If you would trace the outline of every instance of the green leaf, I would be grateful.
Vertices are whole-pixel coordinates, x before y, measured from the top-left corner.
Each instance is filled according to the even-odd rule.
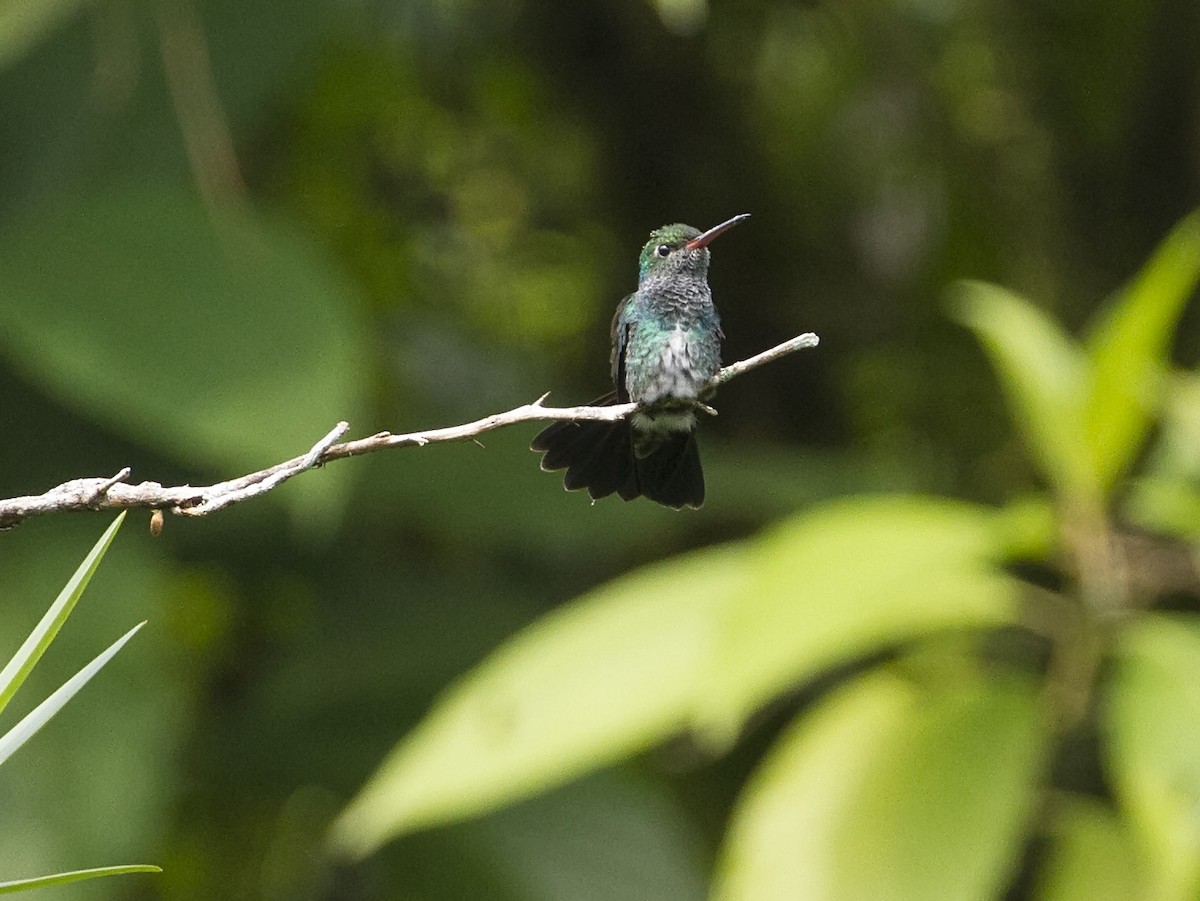
[[[1200,492],[1194,482],[1184,482],[1174,478],[1150,476],[1132,481],[1122,512],[1124,517],[1131,523],[1143,529],[1177,537],[1189,542],[1200,541]]]
[[[1077,796],[1063,796],[1056,803],[1049,849],[1039,877],[1039,890],[1036,897],[1044,901],[1136,901],[1145,897],[1140,890],[1139,863],[1128,828],[1108,806],[1094,799]]]
[[[986,508],[926,498],[896,496],[852,499],[812,511],[765,535],[761,543],[753,580],[736,605],[729,607],[705,690],[699,693],[698,724],[720,736],[734,730],[746,717],[781,691],[839,662],[939,630],[984,628],[1015,620],[1016,584],[1001,572],[995,560],[1006,539],[1002,518]]]
[[[4,709],[56,636],[78,601],[124,520],[127,513],[121,512],[92,548],[41,620],[0,673],[0,712]]]
[[[50,720],[62,707],[90,681],[145,623],[143,622],[132,628],[60,687],[0,738],[0,765],[4,762]]]
[[[1149,897],[1160,899],[1193,899],[1200,890],[1200,714],[1200,619],[1193,617],[1146,616],[1121,636],[1117,647],[1116,668],[1105,706],[1107,734],[1106,755],[1114,791],[1147,860]]]
[[[957,308],[960,320],[975,331],[990,356],[1017,423],[1045,476],[1063,493],[1095,498],[1098,487],[1092,456],[1085,443],[1085,413],[1090,385],[1089,360],[1048,316],[1021,297],[995,286],[976,282],[965,282]]]
[[[999,557],[1005,561],[1020,560],[1049,560],[1057,548],[1060,535],[1058,516],[1051,499],[1042,494],[1013,498],[1008,504],[997,512],[997,533]]]
[[[27,879],[0,883],[0,894],[18,892],[28,889],[67,884],[102,877],[140,873],[162,873],[162,868],[152,865],[120,865],[65,872]]]
[[[1025,825],[1033,809],[1045,737],[1035,685],[1008,679],[975,679],[940,685],[919,685],[890,670],[865,676],[826,699],[813,713],[798,720],[774,745],[738,800],[717,872],[713,901],[793,901],[862,901],[958,901],[994,897],[1016,864]]]
[[[1099,321],[1087,340],[1093,382],[1085,413],[1086,441],[1093,455],[1093,466],[1102,487],[1108,490],[1136,455],[1160,403],[1161,381],[1167,369],[1172,336],[1185,305],[1194,292],[1200,276],[1200,213],[1194,213],[1177,225],[1132,283],[1116,295],[1107,314]]]
[[[717,612],[736,600],[747,579],[747,548],[736,545],[689,555],[617,581],[540,620],[504,646],[459,683],[391,754],[334,825],[333,841],[342,852],[363,856],[396,834],[479,814],[561,783],[660,741],[686,725],[712,650]]]
[[[1193,540],[1200,531],[1200,492],[1196,489],[1200,478],[1200,376],[1189,373],[1175,373],[1167,382],[1168,388],[1160,432],[1145,465],[1145,474],[1134,480],[1126,494],[1123,512],[1131,521],[1144,528]]]
[[[315,246],[285,225],[239,207],[208,211],[190,191],[161,186],[144,186],[77,199],[73,204],[50,208],[0,235],[0,347],[25,373],[71,407],[141,443],[189,463],[239,475],[303,453],[341,419],[354,420],[365,384],[363,336],[355,318],[355,292]],[[337,505],[340,477],[329,471],[304,482],[306,495],[287,495]]]
[[[988,626],[1013,621],[1014,585],[993,562],[1002,538],[994,513],[968,505],[904,498],[849,501],[808,515],[750,545],[710,550],[649,569],[606,587],[526,630],[459,684],[391,755],[335,825],[334,842],[346,853],[364,855],[397,833],[475,815],[562,782],[658,742],[687,727],[700,725],[716,738],[727,738],[748,713],[794,683],[850,656],[939,630]]]
[[[872,675],[857,681],[822,704],[810,715],[797,720],[776,742],[744,788],[735,808],[717,869],[713,901],[753,898],[763,901],[803,898],[815,901],[829,897],[837,876],[828,857],[829,832],[836,829],[837,819],[852,808],[863,773],[877,764],[886,747],[880,738],[899,732],[915,704],[912,687],[895,675]]]

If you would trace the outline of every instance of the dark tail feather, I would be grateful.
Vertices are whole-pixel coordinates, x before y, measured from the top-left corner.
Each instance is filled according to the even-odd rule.
[[[564,421],[552,424],[537,435],[531,445],[531,449],[544,452],[540,468],[549,471],[567,468],[564,483],[567,490],[586,488],[594,500],[617,492],[627,501],[640,495],[634,464],[631,427],[628,422],[574,422]]]
[[[694,432],[668,434],[659,446],[644,458],[635,458],[632,427],[627,420],[613,422],[563,421],[553,423],[540,432],[531,443],[531,450],[542,452],[541,469],[548,471],[566,469],[564,484],[567,490],[586,488],[594,500],[615,493],[627,501],[642,496],[671,508],[701,507],[705,494],[704,479]],[[614,393],[595,400],[592,405],[608,405],[618,402]]]
[[[685,506],[699,508],[703,503],[705,495],[704,479],[694,431],[673,434],[651,453],[644,458],[636,460],[637,479],[641,494],[647,498],[663,505],[677,509]]]

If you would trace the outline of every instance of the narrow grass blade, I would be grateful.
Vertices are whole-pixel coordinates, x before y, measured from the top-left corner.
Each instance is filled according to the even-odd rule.
[[[0,764],[4,763],[11,754],[29,739],[57,713],[124,645],[145,623],[144,621],[135,626],[71,678],[0,738]]]
[[[150,865],[119,865],[65,872],[22,880],[0,882],[0,894],[13,893],[29,889],[72,883],[101,877],[139,873],[162,873],[161,867]]]
[[[53,640],[64,622],[70,614],[120,527],[126,515],[123,511],[107,529],[88,554],[39,623],[0,673],[0,712],[4,709]]]

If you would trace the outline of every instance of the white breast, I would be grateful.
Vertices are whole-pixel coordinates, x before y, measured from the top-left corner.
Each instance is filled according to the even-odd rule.
[[[669,334],[666,346],[663,350],[661,367],[662,377],[656,393],[659,398],[668,397],[691,399],[696,396],[696,380],[687,335],[682,326],[678,326]]]

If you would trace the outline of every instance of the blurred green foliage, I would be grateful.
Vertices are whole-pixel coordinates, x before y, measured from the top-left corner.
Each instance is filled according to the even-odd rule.
[[[1176,318],[1200,281],[1200,212],[1179,224],[1139,276],[1099,316],[1084,347],[1019,295],[981,283],[966,284],[960,308],[989,351],[1050,492],[1001,510],[896,494],[823,505],[749,541],[702,551],[628,576],[527,628],[462,679],[394,751],[334,824],[334,847],[349,858],[365,856],[398,835],[484,813],[689,731],[711,753],[722,753],[755,714],[827,670],[841,671],[835,686],[798,716],[739,794],[721,851],[711,898],[970,899],[997,896],[1026,862],[1029,840],[1046,840],[1036,898],[1076,897],[1094,883],[1077,858],[1097,823],[1082,816],[1092,795],[1042,776],[1062,761],[1077,766],[1077,742],[1098,757],[1113,790],[1112,843],[1140,883],[1127,897],[1185,901],[1200,891],[1200,834],[1193,821],[1200,775],[1195,752],[1200,616],[1143,612],[1154,592],[1153,545],[1131,544],[1110,518],[1164,536],[1151,503],[1127,514],[1109,496],[1171,392],[1166,351]],[[1057,564],[1070,580],[1060,593],[1015,577],[1006,565]],[[1065,794],[1069,815],[1036,827],[1036,812],[1056,791]]]
[[[103,717],[71,710],[39,737],[61,760],[11,761],[0,785],[0,846],[13,871],[132,858],[160,861],[166,872],[133,888],[100,879],[78,897],[552,899],[742,897],[783,849],[753,837],[806,829],[806,849],[846,869],[899,823],[928,825],[877,861],[918,866],[923,850],[950,856],[963,885],[1025,897],[1100,897],[1136,863],[1153,876],[1133,883],[1171,899],[1195,890],[1190,804],[1189,663],[1199,588],[1190,554],[1200,532],[1197,309],[1188,308],[1200,187],[1200,7],[1190,0],[1015,7],[997,0],[933,3],[504,2],[9,0],[0,12],[0,496],[133,467],[133,478],[202,485],[303,452],[342,417],[357,435],[449,424],[531,400],[583,401],[605,390],[609,316],[635,278],[635,255],[648,229],[676,219],[702,226],[747,209],[755,219],[716,252],[712,278],[732,361],[811,329],[822,346],[730,382],[702,436],[711,500],[696,516],[564,495],[513,428],[473,445],[408,450],[342,462],[205,521],[170,520],[161,539],[126,528],[75,617],[86,637],[147,617],[151,625],[94,687]],[[472,821],[408,834],[361,863],[335,868],[321,854],[329,824],[444,688],[514,633],[534,648],[592,605],[541,615],[627,571],[691,552],[587,595],[629,612],[563,660],[543,660],[516,710],[553,688],[568,710],[581,674],[597,695],[596,721],[563,723],[557,742],[604,725],[608,742],[458,806],[476,812],[621,758],[625,763]],[[15,648],[44,586],[62,579],[96,524],[58,516],[0,535],[0,636]],[[964,836],[940,820],[948,790],[988,829]],[[911,761],[889,807],[875,767],[885,759]],[[983,338],[986,353],[945,313],[946,287],[966,277],[953,311]],[[841,890],[877,893],[884,870],[863,866]],[[968,751],[997,775],[992,791],[973,791]],[[1090,678],[1114,669],[1101,718]],[[1056,686],[1046,722],[1031,684]],[[1011,744],[954,743],[966,735],[1009,735]],[[444,697],[451,706],[501,655]],[[1030,582],[1067,602],[1029,603]],[[986,365],[996,362],[1017,428]],[[48,659],[33,677],[64,681]],[[821,501],[883,491],[892,499]],[[728,636],[722,651],[697,636]]]

